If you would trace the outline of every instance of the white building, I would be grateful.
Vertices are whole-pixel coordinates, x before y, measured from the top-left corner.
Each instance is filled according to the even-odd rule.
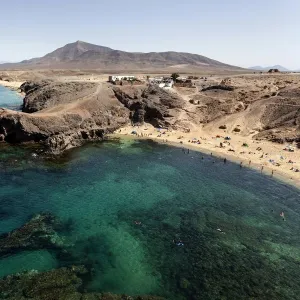
[[[172,88],[174,83],[173,79],[168,77],[156,77],[152,78],[149,78],[148,80],[150,84],[158,85],[161,88]]]
[[[109,75],[109,80],[110,82],[114,82],[120,80],[125,80],[123,79],[131,80],[136,79],[136,77],[131,75],[111,75],[110,77]]]

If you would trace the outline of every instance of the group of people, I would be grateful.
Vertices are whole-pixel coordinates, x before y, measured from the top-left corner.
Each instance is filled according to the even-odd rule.
[[[201,142],[198,138],[198,140],[195,139],[187,141],[190,143],[197,144],[201,144]]]

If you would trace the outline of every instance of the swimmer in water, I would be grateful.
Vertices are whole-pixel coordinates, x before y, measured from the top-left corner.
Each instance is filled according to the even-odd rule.
[[[177,245],[178,246],[184,246],[184,244],[181,240],[175,241],[177,240],[173,240],[173,243]]]
[[[284,212],[281,212],[280,215],[282,217],[283,221],[286,221]]]

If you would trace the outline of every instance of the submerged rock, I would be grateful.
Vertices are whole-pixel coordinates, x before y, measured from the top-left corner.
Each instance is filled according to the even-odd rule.
[[[25,250],[30,250],[44,248],[60,248],[63,244],[63,240],[58,235],[54,228],[58,223],[57,219],[52,215],[48,213],[42,213],[34,216],[31,220],[21,227],[10,232],[6,234],[0,235],[0,256],[11,254]]]
[[[108,293],[91,293],[85,292],[84,286],[85,280],[90,274],[89,270],[83,266],[72,266],[70,267],[57,269],[46,272],[40,273],[32,271],[9,276],[1,280],[0,281],[0,299],[15,300],[23,300],[27,299],[36,300],[105,300],[161,300],[164,298],[152,296],[142,296],[132,297],[124,295],[115,295]]]

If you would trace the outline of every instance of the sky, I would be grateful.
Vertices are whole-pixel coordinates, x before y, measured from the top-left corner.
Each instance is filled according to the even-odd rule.
[[[291,69],[300,69],[300,0],[194,0],[132,0],[128,1],[122,0],[105,1],[101,0],[50,0],[10,0],[0,2],[0,61],[17,61],[42,56],[66,44],[79,40],[130,52],[175,51],[195,53],[230,64],[245,67],[261,65],[268,66],[279,64]]]

